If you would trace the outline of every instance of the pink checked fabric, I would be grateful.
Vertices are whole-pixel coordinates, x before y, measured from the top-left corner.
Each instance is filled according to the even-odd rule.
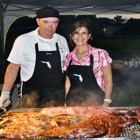
[[[90,44],[89,47],[88,51],[85,56],[82,64],[83,66],[87,66],[90,65],[90,56],[92,53],[93,57],[93,71],[98,84],[103,91],[105,90],[105,86],[104,82],[103,77],[102,69],[108,65],[110,63],[112,63],[112,60],[109,55],[105,50],[93,47]],[[72,63],[70,64],[75,65],[80,65],[80,63],[76,57],[75,52],[76,54],[77,47],[75,47],[72,52],[67,55],[66,58],[65,62],[63,64],[63,70],[66,71],[70,61],[72,58]]]

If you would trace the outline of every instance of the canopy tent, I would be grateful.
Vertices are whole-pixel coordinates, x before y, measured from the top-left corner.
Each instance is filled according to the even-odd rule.
[[[41,7],[44,6],[52,6],[56,8],[61,13],[59,14],[68,15],[77,15],[81,14],[96,15],[104,15],[104,14],[108,15],[112,14],[116,15],[121,14],[139,14],[140,12],[140,1],[138,0],[0,0],[1,8],[1,27],[3,27],[4,29],[4,34],[6,31],[6,30],[11,22],[16,18],[20,16],[27,15],[35,15],[35,11]],[[3,22],[4,26],[4,27],[2,25]]]
[[[0,22],[1,44],[1,48],[4,54],[4,40],[8,27],[14,19],[18,18],[18,17],[26,15],[35,16],[35,11],[41,7],[46,6],[52,6],[56,8],[60,13],[62,15],[97,15],[95,16],[102,15],[109,15],[114,14],[112,15],[133,14],[138,14],[139,16],[140,10],[140,0],[0,0]]]

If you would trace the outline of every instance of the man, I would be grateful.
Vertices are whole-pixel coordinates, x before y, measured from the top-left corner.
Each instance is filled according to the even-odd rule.
[[[12,50],[7,60],[10,62],[6,70],[2,91],[0,99],[0,107],[3,107],[4,103],[10,96],[10,92],[13,85],[16,79],[19,70],[20,68],[21,86],[21,91],[22,103],[23,107],[34,107],[55,106],[59,106],[63,105],[64,101],[64,83],[65,77],[61,66],[66,56],[69,52],[68,43],[67,45],[66,39],[62,36],[56,33],[55,32],[57,28],[59,21],[59,12],[52,7],[43,7],[36,12],[37,17],[36,20],[39,27],[35,30],[31,32],[21,35],[15,40]]]

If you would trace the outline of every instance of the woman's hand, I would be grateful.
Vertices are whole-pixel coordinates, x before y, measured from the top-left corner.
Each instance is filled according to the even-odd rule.
[[[109,107],[110,104],[109,103],[105,101],[102,105],[102,107]]]

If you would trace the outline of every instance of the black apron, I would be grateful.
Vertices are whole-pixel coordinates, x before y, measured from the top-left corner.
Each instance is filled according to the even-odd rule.
[[[24,82],[23,81],[22,92],[22,96],[23,94],[22,101],[22,106],[25,107],[39,107],[56,106],[60,106],[64,105],[64,100],[65,96],[64,91],[64,83],[65,77],[63,73],[62,74],[61,63],[61,58],[57,42],[56,45],[56,51],[39,51],[38,48],[38,44],[39,43],[35,44],[36,56],[36,62],[34,71],[32,76],[28,81]]]
[[[66,105],[69,106],[74,106],[78,105],[82,106],[97,105],[101,105],[103,101],[103,92],[97,83],[97,82],[94,75],[93,70],[93,55],[91,55],[90,58],[90,66],[72,65],[71,64],[72,60],[71,60],[67,70],[66,73],[70,80],[71,85],[68,93],[66,97]]]

